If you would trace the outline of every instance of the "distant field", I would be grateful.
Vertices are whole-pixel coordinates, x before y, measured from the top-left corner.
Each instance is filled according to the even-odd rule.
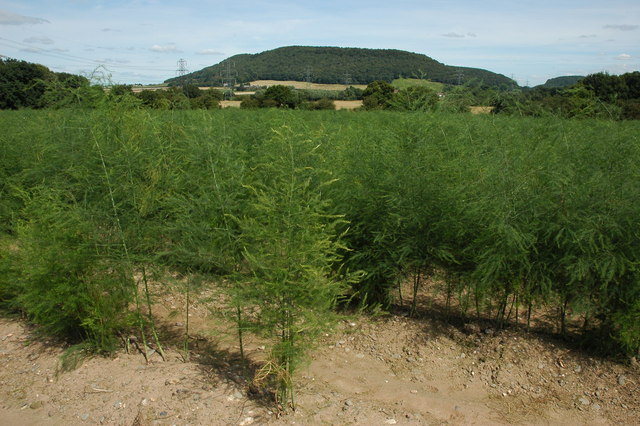
[[[151,85],[147,86],[135,86],[131,88],[134,93],[138,93],[147,90],[153,91],[160,90],[166,90],[170,87],[166,85]],[[224,90],[224,88],[218,87],[217,87],[200,86],[199,89],[204,90],[213,89]]]
[[[334,103],[337,111],[338,110],[344,109],[351,110],[358,108],[362,106],[362,101],[360,100],[335,100]]]
[[[356,84],[352,85],[336,84],[326,84],[312,83],[296,81],[288,81],[266,80],[257,80],[249,83],[252,86],[267,86],[282,85],[292,87],[296,89],[326,90],[342,91],[351,86],[362,89],[366,89],[366,85],[360,85]]]
[[[221,108],[229,108],[227,107],[239,108],[242,101],[232,100],[222,100],[224,101],[220,101],[220,104]]]
[[[352,110],[358,108],[362,106],[362,100],[350,100],[346,101],[340,100],[335,100],[334,102],[336,110],[343,110],[341,109]],[[222,100],[224,101],[220,101],[220,106],[223,108],[240,108],[241,101]]]
[[[399,78],[401,79],[396,79],[392,82],[392,86],[398,89],[402,89],[413,86],[424,86],[428,87],[437,92],[441,92],[445,85],[442,83],[421,79],[407,78]]]
[[[165,85],[151,85],[149,86],[134,86],[133,85],[132,90],[134,93],[138,93],[147,90],[155,91],[158,90],[165,90],[169,87]]]
[[[469,109],[472,114],[489,114],[493,111],[495,107],[491,106],[470,106]]]

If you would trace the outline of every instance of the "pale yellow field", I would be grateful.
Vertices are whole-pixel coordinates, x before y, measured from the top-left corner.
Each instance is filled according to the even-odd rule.
[[[233,107],[234,108],[240,108],[240,105],[242,101],[226,100],[222,100],[224,101],[220,101],[220,106],[223,108]]]
[[[323,90],[328,90],[341,91],[347,89],[351,85],[337,84],[326,84],[312,83],[296,81],[288,81],[266,80],[257,80],[250,83],[248,83],[252,86],[263,86],[267,87],[275,85],[280,85],[289,86],[298,89]],[[365,85],[352,85],[354,87],[364,89],[368,86]]]
[[[358,100],[351,100],[347,101],[337,100],[334,103],[337,111],[343,109],[352,110],[358,108],[362,106],[362,101]],[[236,101],[224,100],[219,102],[222,108],[226,108],[230,107],[235,108],[239,108],[242,101]]]
[[[494,110],[494,106],[470,106],[469,108],[471,113],[474,114],[489,114]]]
[[[335,100],[334,103],[337,111],[338,110],[344,109],[351,110],[358,108],[362,106],[362,101],[360,100]]]

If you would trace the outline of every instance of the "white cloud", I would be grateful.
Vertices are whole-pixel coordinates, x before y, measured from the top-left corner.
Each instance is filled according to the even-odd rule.
[[[637,29],[640,27],[637,25],[617,24],[609,24],[604,26],[605,29],[613,29],[623,31],[632,31]]]
[[[174,43],[169,43],[171,44],[160,45],[156,44],[151,47],[150,50],[155,52],[166,53],[177,53],[181,52]]]
[[[27,16],[16,14],[9,12],[0,10],[0,25],[20,25],[31,24],[50,23],[46,20],[41,18]]]
[[[197,52],[195,52],[199,55],[224,55],[224,53],[214,49],[203,49]]]
[[[43,44],[48,45],[55,44],[53,40],[45,36],[33,36],[27,38],[23,40],[25,43],[36,44]]]
[[[465,38],[465,36],[466,35],[457,33],[451,32],[450,33],[442,34],[443,37],[452,38]]]
[[[615,57],[616,60],[624,60],[622,61],[631,60],[632,58],[632,56],[628,54],[624,53]]]

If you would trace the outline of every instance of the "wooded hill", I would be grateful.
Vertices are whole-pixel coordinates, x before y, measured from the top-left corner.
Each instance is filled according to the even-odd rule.
[[[366,84],[376,80],[390,81],[402,77],[416,77],[449,84],[463,84],[471,80],[479,80],[490,87],[503,88],[512,88],[517,86],[515,81],[497,73],[475,68],[449,66],[441,63],[425,55],[398,50],[384,49],[291,46],[279,48],[256,54],[242,54],[233,56],[217,64],[183,76],[169,79],[164,82],[171,85],[194,84],[205,86],[218,86],[230,79],[240,83],[256,80],[290,80],[309,81],[317,83]]]
[[[585,76],[562,76],[549,79],[542,85],[536,87],[551,88],[564,88],[572,86],[576,84],[581,80],[585,78]]]

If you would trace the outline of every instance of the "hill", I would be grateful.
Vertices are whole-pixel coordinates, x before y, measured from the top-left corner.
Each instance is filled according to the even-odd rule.
[[[505,76],[482,69],[450,66],[441,63],[425,55],[400,50],[326,47],[290,46],[275,49],[256,54],[242,54],[231,57],[217,64],[186,75],[166,80],[165,84],[176,85],[188,83],[200,85],[221,85],[225,79],[232,79],[238,82],[247,82],[255,80],[290,80],[309,81],[317,83],[366,84],[376,80],[384,80],[389,82],[402,77],[415,77],[448,84],[458,84],[473,80],[481,80],[488,86],[510,88],[517,84]]]
[[[563,88],[575,85],[585,77],[583,76],[560,76],[562,77],[557,77],[549,79],[542,85],[537,87],[550,88]]]

